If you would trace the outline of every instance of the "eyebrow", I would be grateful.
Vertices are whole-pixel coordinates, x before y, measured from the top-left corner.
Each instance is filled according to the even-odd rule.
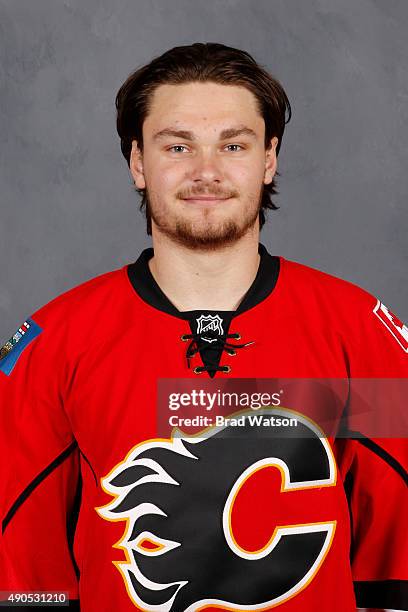
[[[184,140],[193,141],[197,139],[192,131],[175,129],[176,128],[166,128],[156,133],[153,137],[154,142],[168,137],[175,137]],[[224,129],[219,136],[219,140],[221,141],[243,135],[249,136],[257,140],[257,135],[254,130],[245,126],[241,126],[242,127]]]

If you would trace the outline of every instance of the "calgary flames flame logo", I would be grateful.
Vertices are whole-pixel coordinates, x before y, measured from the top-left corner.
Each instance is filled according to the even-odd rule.
[[[264,610],[296,596],[314,578],[330,548],[335,532],[336,522],[318,502],[315,520],[295,520],[300,507],[293,496],[303,491],[319,496],[326,487],[336,489],[336,467],[330,446],[315,425],[297,414],[297,431],[272,432],[261,424],[255,426],[247,421],[242,428],[215,427],[205,432],[205,437],[187,437],[177,430],[171,439],[148,440],[134,447],[123,461],[101,480],[103,489],[114,498],[108,504],[96,509],[99,515],[108,521],[123,521],[127,524],[122,537],[115,546],[125,551],[126,561],[114,562],[121,574],[129,596],[135,605],[144,610],[154,612],[191,612],[210,606],[231,610]],[[278,518],[274,525],[272,519],[252,508],[252,518],[243,522],[246,536],[241,539],[234,513],[242,492],[250,480],[269,469],[274,473],[279,486],[274,494],[274,506],[279,506],[279,499],[289,500],[296,511],[288,524]],[[269,535],[254,547],[244,543],[246,538],[259,530],[264,522]],[[275,416],[294,417],[293,412],[280,408],[257,411],[263,420]],[[256,502],[249,496],[249,507]]]

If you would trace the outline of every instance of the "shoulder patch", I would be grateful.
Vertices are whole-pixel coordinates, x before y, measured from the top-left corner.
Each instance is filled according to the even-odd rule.
[[[374,313],[380,320],[400,345],[404,351],[408,353],[408,327],[390,310],[379,300],[377,300],[377,304],[373,310]]]
[[[18,329],[14,335],[0,348],[0,371],[7,375],[10,375],[20,356],[30,342],[42,332],[42,328],[31,319],[27,319]]]

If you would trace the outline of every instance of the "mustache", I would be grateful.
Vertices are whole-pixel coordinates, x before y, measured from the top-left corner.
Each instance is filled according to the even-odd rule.
[[[195,196],[211,196],[216,197],[222,199],[227,198],[238,197],[239,193],[235,190],[231,190],[227,191],[218,189],[211,187],[199,186],[201,187],[192,188],[184,190],[178,191],[175,198],[180,199],[192,198]]]

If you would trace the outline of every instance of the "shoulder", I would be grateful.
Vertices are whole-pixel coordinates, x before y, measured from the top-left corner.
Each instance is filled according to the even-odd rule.
[[[306,298],[317,299],[321,305],[329,305],[335,309],[349,311],[350,307],[363,311],[369,309],[373,310],[377,303],[378,299],[367,290],[349,281],[306,265],[293,261],[282,258],[281,260],[283,281],[292,293],[300,293]]]
[[[120,305],[127,301],[131,300],[132,294],[127,276],[127,265],[122,268],[99,275],[59,295],[33,313],[20,326],[1,349],[0,360],[0,370],[9,375],[16,365],[33,359],[40,364],[48,363],[50,368],[62,363],[69,355],[74,356],[82,351],[89,341],[90,337],[94,338],[105,331],[105,322],[114,318],[117,312],[117,319],[121,316]]]
[[[37,331],[36,346],[57,347],[65,344],[69,336],[72,340],[72,345],[80,347],[85,339],[101,328],[102,321],[108,320],[127,296],[131,295],[125,267],[99,275],[70,289],[56,297],[32,313],[27,319],[28,324]]]
[[[48,326],[68,320],[79,320],[84,317],[86,318],[88,313],[94,313],[94,315],[102,310],[109,309],[113,301],[119,297],[127,288],[127,281],[126,266],[119,269],[101,274],[82,283],[57,296],[34,312],[31,317],[40,325]]]
[[[303,304],[303,309],[309,309],[316,321],[333,328],[350,344],[375,345],[383,350],[396,348],[399,356],[402,350],[408,354],[408,328],[390,308],[370,292],[355,284],[332,275],[293,261],[283,260],[282,265],[283,276],[282,283],[289,290],[293,303]]]

